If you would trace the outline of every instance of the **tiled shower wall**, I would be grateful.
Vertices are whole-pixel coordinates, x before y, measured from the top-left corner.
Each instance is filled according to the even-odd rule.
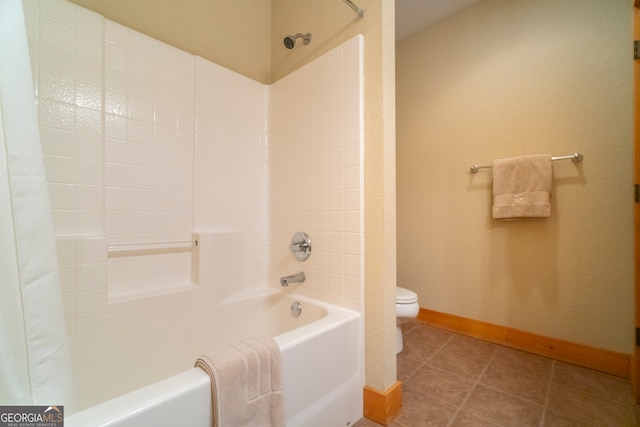
[[[363,158],[364,154],[363,131],[363,68],[362,59],[363,37],[357,36],[272,85],[270,97],[271,173],[271,215],[272,243],[271,252],[277,261],[275,274],[291,274],[301,270],[308,276],[308,285],[300,287],[300,291],[322,300],[359,310],[363,301],[364,277],[364,241]],[[310,258],[301,264],[288,255],[288,244],[295,231],[306,231],[312,240],[312,252]]]
[[[68,324],[72,334],[83,319],[145,305],[153,295],[171,292],[208,292],[218,297],[258,286],[278,286],[278,277],[300,270],[307,272],[307,282],[294,289],[334,303],[360,309],[362,301],[363,262],[362,157],[362,82],[361,39],[357,37],[269,87],[131,30],[63,0],[24,0],[43,146],[58,245]],[[109,256],[109,247],[149,242],[191,241],[196,236],[205,244],[206,254],[195,250],[128,256]],[[311,258],[302,264],[294,260],[287,248],[294,231],[309,232],[314,246]]]
[[[62,259],[61,271],[69,321],[90,301],[117,301],[199,285],[215,292],[244,290],[250,284],[264,284],[267,259],[267,155],[267,87],[115,23],[75,5],[59,0],[24,0],[43,144],[56,232]],[[205,265],[206,277],[194,277],[195,265],[192,250],[130,256],[108,256],[110,246],[155,242],[191,241],[194,233],[234,235],[244,251],[228,250],[241,260],[214,267]],[[85,245],[85,239],[96,249],[91,259],[92,276],[81,273],[85,268],[71,249]],[[117,309],[106,305],[87,311],[100,312]]]

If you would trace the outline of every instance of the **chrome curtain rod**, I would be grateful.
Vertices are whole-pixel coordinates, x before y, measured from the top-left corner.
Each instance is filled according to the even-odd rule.
[[[342,0],[354,10],[360,17],[364,17],[364,13],[365,11],[359,7],[354,3],[350,0]]]
[[[571,155],[563,156],[551,157],[552,162],[553,161],[560,160],[566,160],[570,159],[571,160],[575,163],[581,162],[583,159],[583,155],[579,153],[575,153]],[[479,165],[474,165],[470,167],[470,172],[473,173],[477,173],[479,169],[492,168],[492,166],[490,165],[478,166]]]

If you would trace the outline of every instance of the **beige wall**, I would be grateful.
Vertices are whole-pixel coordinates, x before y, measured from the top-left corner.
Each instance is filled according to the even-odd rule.
[[[418,292],[421,307],[623,353],[633,353],[632,79],[631,28],[631,2],[626,0],[538,0],[534,1],[484,0],[448,19],[400,41],[397,46],[398,284]],[[585,155],[581,165],[566,161],[555,162],[551,219],[504,222],[491,219],[491,170],[469,174],[470,164],[490,164],[493,158],[549,152],[553,155],[567,155],[577,151]]]
[[[265,84],[271,82],[271,55],[270,44],[271,22],[271,2],[262,0],[190,0],[186,1],[166,0],[69,0],[74,3],[97,12],[109,19],[193,54],[197,55]]]

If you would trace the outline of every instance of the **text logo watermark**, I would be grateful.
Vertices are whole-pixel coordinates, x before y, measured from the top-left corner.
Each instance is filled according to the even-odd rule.
[[[64,406],[0,406],[0,427],[63,427],[64,423]]]

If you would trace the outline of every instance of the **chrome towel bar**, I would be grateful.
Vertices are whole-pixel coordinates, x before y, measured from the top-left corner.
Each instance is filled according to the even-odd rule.
[[[583,155],[579,153],[573,153],[575,154],[565,156],[561,156],[551,157],[552,162],[553,161],[560,160],[571,160],[575,163],[581,162],[583,159]],[[470,172],[473,173],[477,173],[479,169],[491,168],[493,166],[489,165],[480,166],[476,165],[472,165],[470,168]]]

